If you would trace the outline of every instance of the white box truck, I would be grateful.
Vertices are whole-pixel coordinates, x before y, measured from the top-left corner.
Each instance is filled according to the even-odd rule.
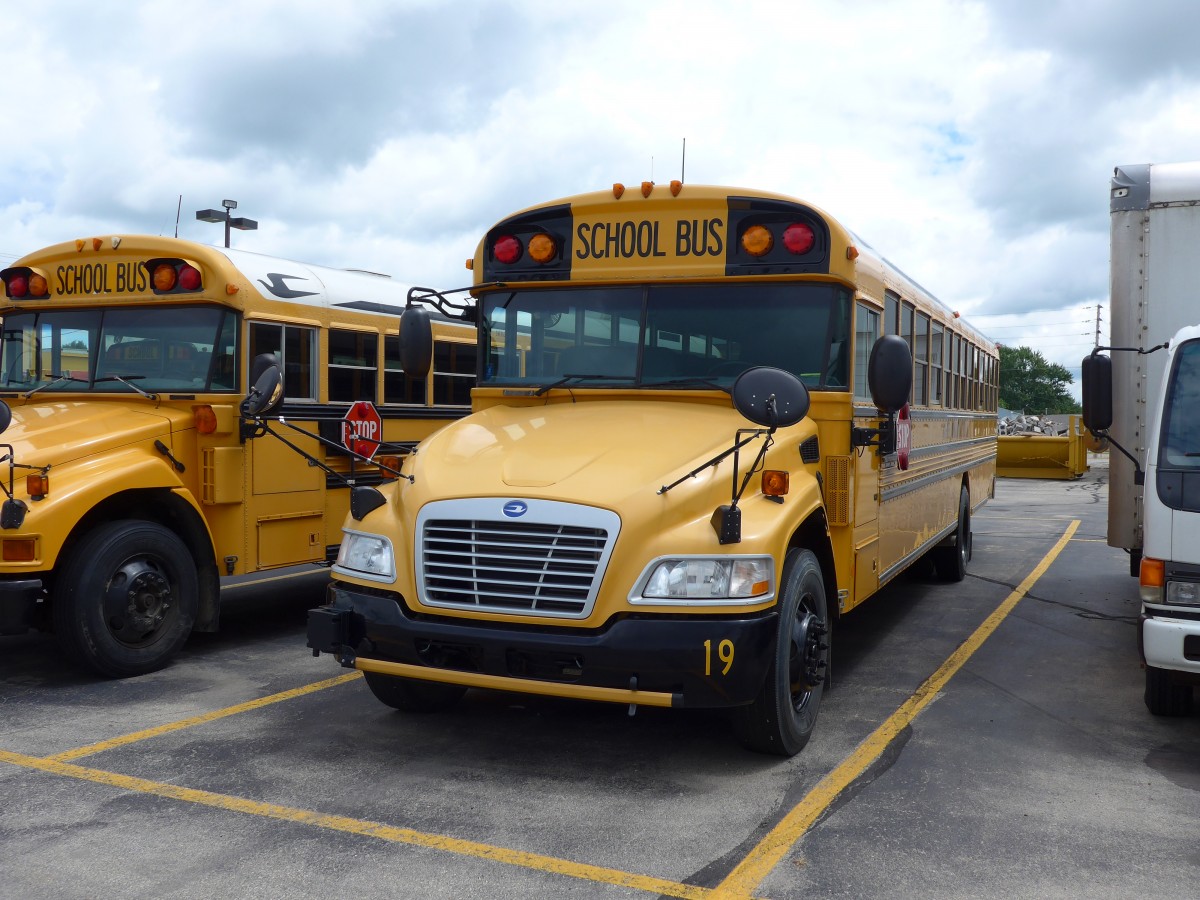
[[[1139,577],[1142,606],[1139,628],[1139,647],[1146,669],[1146,706],[1157,715],[1183,715],[1191,710],[1193,686],[1200,682],[1200,162],[1117,167],[1113,174],[1111,198],[1111,348],[1111,359],[1095,354],[1084,363],[1084,419],[1091,431],[1109,437],[1117,452],[1110,452],[1108,543],[1130,552],[1130,573]]]

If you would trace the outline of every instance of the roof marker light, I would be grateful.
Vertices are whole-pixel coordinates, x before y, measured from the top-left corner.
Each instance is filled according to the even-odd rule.
[[[641,185],[641,190],[643,197],[649,198],[654,186],[654,182],[650,181],[644,181]]]
[[[100,238],[92,238],[92,248],[96,251],[100,250],[103,245],[103,240]]]
[[[625,190],[625,186],[620,183],[613,183],[613,194],[615,199],[619,199],[622,197]]]
[[[74,243],[77,252],[81,252],[84,248],[86,242],[82,239],[76,239]]]
[[[682,182],[678,180],[672,180],[670,183],[670,189],[672,196],[678,196],[681,191],[682,187]]]

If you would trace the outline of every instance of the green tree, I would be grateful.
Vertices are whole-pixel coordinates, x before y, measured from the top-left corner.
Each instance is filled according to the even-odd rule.
[[[1000,407],[1035,414],[1079,413],[1080,407],[1068,390],[1074,379],[1067,368],[1047,361],[1041,353],[1026,346],[1010,347],[1001,346],[999,350],[1000,360]]]

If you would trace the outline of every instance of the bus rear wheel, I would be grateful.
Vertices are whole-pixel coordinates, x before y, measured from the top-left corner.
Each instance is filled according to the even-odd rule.
[[[785,560],[779,608],[779,626],[774,655],[761,692],[751,704],[734,710],[735,730],[744,746],[755,751],[790,757],[799,752],[808,742],[814,730],[829,668],[831,638],[824,582],[818,560],[811,551],[792,549]]]
[[[104,676],[120,678],[144,674],[164,667],[186,641],[193,627],[198,607],[198,591],[195,561],[180,537],[155,522],[124,520],[104,524],[85,536],[71,552],[58,577],[53,604],[54,629],[66,653]]]
[[[368,687],[379,701],[392,708],[407,712],[429,713],[445,711],[455,706],[467,690],[464,686],[422,681],[367,671],[363,673]]]
[[[951,582],[959,582],[965,579],[968,562],[972,554],[972,539],[969,492],[965,484],[961,489],[956,530],[954,534],[953,544],[935,547],[931,552],[931,557],[938,576],[943,580]]]

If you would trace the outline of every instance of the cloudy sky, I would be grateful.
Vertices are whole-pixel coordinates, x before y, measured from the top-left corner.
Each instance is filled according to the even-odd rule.
[[[237,247],[320,264],[386,272],[405,282],[445,288],[468,284],[464,263],[489,225],[516,209],[565,195],[682,175],[689,182],[761,188],[791,194],[824,208],[998,342],[1031,346],[1075,371],[1094,340],[1098,305],[1102,337],[1107,333],[1108,189],[1114,165],[1200,160],[1200,5],[1189,0],[684,0],[558,0],[153,0],[106,3],[43,0],[6,5],[0,93],[7,133],[0,143],[0,265],[44,245],[101,233],[152,233],[223,243],[221,226],[196,221],[194,212],[232,198],[260,230],[233,233]]]

